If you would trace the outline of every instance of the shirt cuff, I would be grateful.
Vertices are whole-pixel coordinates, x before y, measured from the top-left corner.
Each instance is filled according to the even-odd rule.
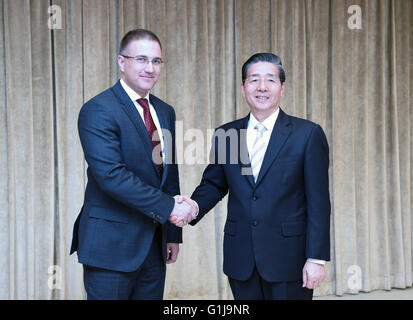
[[[310,262],[319,264],[324,265],[325,265],[326,261],[325,260],[321,260],[317,259],[308,258],[307,261]]]
[[[195,219],[198,215],[199,211],[199,207],[196,201],[192,200],[195,204],[197,208],[196,214],[195,217]]]

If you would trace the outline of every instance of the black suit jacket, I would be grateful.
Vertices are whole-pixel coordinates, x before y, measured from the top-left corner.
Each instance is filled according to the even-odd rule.
[[[193,226],[229,192],[228,211],[224,231],[224,257],[223,268],[228,277],[240,280],[249,279],[255,264],[259,272],[264,279],[271,282],[284,281],[298,281],[302,279],[302,269],[307,258],[330,260],[330,207],[328,170],[329,164],[329,149],[322,127],[309,121],[290,116],[280,110],[263,161],[257,182],[255,184],[252,174],[248,174],[250,166],[246,145],[246,132],[249,116],[226,124],[217,129],[214,137],[212,162],[205,170],[200,184],[191,196],[199,205],[199,216],[192,222]],[[228,138],[222,138],[226,132]]]
[[[88,166],[87,173],[88,178],[83,207],[75,223],[73,234],[71,253],[77,251],[79,262],[96,267],[125,272],[135,271],[143,262],[151,245],[155,229],[155,222],[162,224],[164,260],[166,257],[166,242],[182,243],[182,229],[174,226],[167,220],[174,206],[174,195],[180,194],[178,168],[175,162],[175,113],[172,107],[151,94],[150,100],[156,111],[164,135],[166,159],[162,177],[160,177],[156,166],[152,159],[152,145],[146,127],[134,104],[118,81],[113,87],[101,93],[83,105],[79,115],[78,126],[81,143]]]

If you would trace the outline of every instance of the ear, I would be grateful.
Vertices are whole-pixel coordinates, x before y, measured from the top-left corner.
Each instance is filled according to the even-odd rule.
[[[241,92],[243,97],[245,98],[245,90],[244,83],[241,83]]]
[[[281,97],[283,95],[285,88],[285,83],[286,82],[282,83],[281,88]]]
[[[123,72],[124,72],[124,68],[125,60],[126,60],[123,56],[119,55],[118,55],[117,59],[120,71]]]

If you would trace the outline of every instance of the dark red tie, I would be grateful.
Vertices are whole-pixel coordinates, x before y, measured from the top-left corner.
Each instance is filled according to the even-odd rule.
[[[152,117],[150,111],[149,105],[147,99],[143,98],[141,98],[136,101],[143,107],[144,115],[144,119],[145,125],[152,143],[153,149],[159,145],[160,141],[157,129]],[[159,150],[159,154],[153,154],[153,160],[156,161],[156,162],[160,176],[162,177],[163,170],[162,159],[162,152],[158,146]]]

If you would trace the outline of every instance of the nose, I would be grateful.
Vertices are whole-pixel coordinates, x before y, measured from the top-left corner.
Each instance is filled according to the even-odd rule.
[[[145,71],[149,73],[152,73],[154,71],[154,67],[153,66],[152,61],[148,61],[148,62],[145,67]]]
[[[263,92],[267,91],[267,87],[265,79],[260,79],[258,85],[257,89],[261,92]]]

